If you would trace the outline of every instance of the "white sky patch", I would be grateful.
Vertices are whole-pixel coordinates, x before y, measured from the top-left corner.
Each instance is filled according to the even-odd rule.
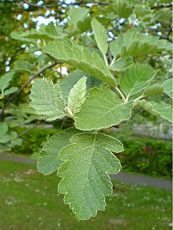
[[[25,49],[23,48],[26,48],[26,46],[27,45],[23,44],[22,43],[21,48]]]
[[[66,2],[65,0],[66,4],[75,3],[75,0],[66,0]],[[62,1],[61,0],[61,2],[62,2]]]
[[[86,5],[89,7],[91,7],[95,4],[93,3],[88,3]]]
[[[57,68],[57,71],[63,75],[67,75],[68,74],[68,70],[67,67],[60,67],[62,68]]]
[[[47,25],[51,22],[53,22],[55,24],[56,23],[56,19],[53,17],[52,16],[48,18],[44,18],[43,16],[39,16],[36,18],[31,19],[34,21],[32,22],[36,22],[36,29],[39,29],[41,24]]]
[[[24,9],[28,9],[29,7],[29,5],[25,3],[23,5]]]
[[[22,14],[18,14],[16,18],[18,19],[16,20],[21,20],[22,16]]]
[[[23,24],[24,28],[28,29],[27,28],[29,27],[27,23],[25,23]]]
[[[48,9],[45,14],[45,17],[49,16],[51,13],[50,9],[49,11]]]
[[[68,20],[67,18],[63,18],[65,19],[58,24],[61,26],[62,26],[69,21]]]
[[[5,69],[6,72],[9,72],[10,71],[10,67],[8,65]]]
[[[33,53],[37,56],[39,56],[43,53],[41,51],[37,51]]]
[[[57,13],[53,10],[51,10],[51,14],[55,14]]]
[[[125,19],[124,18],[120,18],[119,21],[120,25],[121,24],[125,22]]]
[[[112,41],[112,38],[113,40],[115,36],[114,35],[111,31],[108,32],[109,38],[108,36],[108,41]]]
[[[37,6],[39,6],[43,5],[43,1],[39,1],[38,3],[37,1]]]

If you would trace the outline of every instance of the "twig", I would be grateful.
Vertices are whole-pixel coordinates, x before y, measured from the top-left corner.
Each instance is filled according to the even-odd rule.
[[[32,3],[29,2],[25,0],[23,0],[23,3],[27,4],[29,7],[40,8],[46,9],[49,8],[56,7],[59,5],[57,4],[43,5],[39,5]]]
[[[168,8],[172,8],[173,7],[173,3],[169,3],[171,4],[164,4],[152,6],[151,9],[155,9]]]
[[[169,36],[159,36],[160,39],[163,39],[167,40],[172,43],[173,41],[170,37],[169,39]]]
[[[61,1],[57,2],[57,4],[42,5],[38,5],[33,3],[31,3],[25,0],[22,1],[22,2],[29,5],[30,7],[37,8],[44,8],[44,9],[60,6],[65,5],[67,8],[67,6],[84,5],[89,4],[100,5],[104,6],[109,5],[109,3],[96,1],[87,2],[83,1],[77,2],[68,3],[65,1]]]

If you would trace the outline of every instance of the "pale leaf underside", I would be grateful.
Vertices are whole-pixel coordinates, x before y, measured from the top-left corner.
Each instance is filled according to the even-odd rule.
[[[46,79],[36,79],[31,89],[30,100],[31,98],[31,104],[30,102],[31,107],[35,109],[36,113],[42,116],[45,120],[50,121],[52,121],[56,119],[60,119],[64,117],[65,116],[64,107],[65,109],[65,104],[61,91],[59,84],[53,84],[53,82]]]
[[[83,103],[85,99],[86,93],[87,93],[86,82],[87,78],[85,76],[81,78],[73,87],[70,91],[68,98],[67,105],[68,110],[74,114],[80,111],[81,106]]]

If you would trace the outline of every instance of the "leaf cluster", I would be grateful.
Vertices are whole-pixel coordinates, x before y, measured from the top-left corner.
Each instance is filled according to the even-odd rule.
[[[144,8],[139,1],[124,1],[114,0],[109,2],[100,1],[96,4],[92,3],[91,6],[84,7],[76,0],[77,7],[70,6],[67,10],[67,19],[60,22],[62,26],[58,26],[53,23],[43,25],[38,29],[31,29],[25,32],[12,32],[11,37],[22,42],[31,54],[38,50],[42,54],[31,59],[21,57],[13,63],[13,71],[4,75],[0,79],[0,95],[1,99],[15,92],[17,88],[9,86],[15,72],[25,74],[30,77],[26,84],[33,83],[29,97],[30,106],[36,115],[29,120],[38,119],[48,122],[63,121],[67,118],[71,120],[72,127],[49,137],[41,149],[37,163],[38,170],[45,175],[50,175],[56,171],[61,180],[58,186],[58,192],[64,194],[64,201],[72,210],[79,220],[84,220],[96,216],[97,212],[105,209],[105,197],[112,194],[112,186],[109,174],[117,174],[121,168],[120,160],[113,154],[123,151],[123,144],[109,133],[113,127],[120,127],[131,119],[137,108],[141,108],[170,122],[172,121],[172,111],[171,104],[172,96],[171,79],[165,79],[158,82],[158,73],[152,63],[152,58],[156,60],[163,54],[168,54],[170,49],[169,33],[166,40],[154,36],[157,32],[149,33],[145,26],[152,29],[152,20],[162,18],[163,14],[154,14],[153,1],[149,1]],[[2,132],[1,142],[8,143],[15,134],[9,135],[6,126],[1,126]],[[56,74],[61,71],[61,67],[66,68],[69,74]],[[47,69],[54,66],[54,73]],[[135,25],[136,20],[139,25],[138,29]],[[30,8],[39,7],[31,4]],[[114,28],[113,22],[119,25]],[[122,24],[126,25],[121,31]]]

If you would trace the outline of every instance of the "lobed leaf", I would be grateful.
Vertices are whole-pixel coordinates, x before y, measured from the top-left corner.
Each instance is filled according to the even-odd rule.
[[[94,77],[102,81],[107,84],[114,86],[116,85],[116,81],[101,57],[100,57],[98,53],[94,51],[90,51],[89,49],[72,42],[70,40],[64,39],[60,39],[52,42],[49,42],[43,49],[44,52],[59,60],[69,64],[77,68]]]
[[[108,196],[112,194],[112,184],[108,173],[113,174],[118,173],[121,168],[120,162],[111,152],[108,148],[115,150],[119,152],[123,151],[123,147],[121,143],[116,139],[103,134],[76,134],[71,139],[71,144],[70,144],[63,148],[59,154],[59,159],[64,162],[60,167],[58,171],[58,176],[62,178],[58,186],[58,191],[64,195],[64,200],[65,204],[69,204],[70,207],[79,220],[86,220],[91,217],[95,217],[98,210],[103,211],[106,205],[105,196]]]
[[[113,56],[116,57],[119,55],[122,57],[125,56],[130,56],[142,58],[149,54],[153,54],[159,52],[163,50],[169,50],[171,49],[170,45],[167,41],[163,40],[161,40],[157,37],[155,37],[150,35],[146,35],[141,33],[136,29],[129,29],[128,31],[124,33],[119,35],[117,39],[110,44],[110,49],[111,51]]]
[[[119,17],[123,18],[127,18],[132,14],[133,10],[133,8],[131,4],[130,5],[130,1],[124,0],[114,0],[113,2],[112,9],[115,13],[119,15]]]
[[[59,167],[61,165],[62,161],[58,159],[58,155],[62,148],[68,144],[69,144],[69,140],[72,135],[76,134],[77,133],[73,130],[68,130],[68,132],[58,133],[50,137],[43,145],[41,152],[37,161],[37,170],[44,175],[49,175],[56,171]]]

